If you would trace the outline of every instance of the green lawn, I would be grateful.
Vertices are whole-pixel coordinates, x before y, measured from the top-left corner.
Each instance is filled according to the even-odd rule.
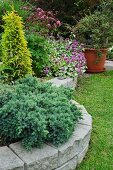
[[[113,71],[109,71],[104,73],[92,75],[79,81],[79,86],[75,92],[75,100],[84,105],[88,112],[92,115],[93,119],[93,126],[92,135],[88,152],[84,160],[78,168],[77,170],[113,170]]]

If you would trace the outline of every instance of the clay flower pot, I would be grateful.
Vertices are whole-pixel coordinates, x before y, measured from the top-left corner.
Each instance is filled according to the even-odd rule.
[[[105,63],[107,53],[107,49],[102,49],[98,50],[100,51],[102,56],[101,56],[99,59],[98,54],[96,49],[85,49],[84,53],[85,55],[87,66],[87,72],[92,73],[97,73],[105,71],[104,65]]]

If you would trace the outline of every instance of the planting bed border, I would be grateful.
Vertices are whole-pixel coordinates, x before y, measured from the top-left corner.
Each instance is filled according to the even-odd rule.
[[[41,148],[34,148],[30,151],[25,150],[22,146],[20,142],[15,143],[8,146],[0,147],[0,170],[75,170],[77,165],[81,163],[87,152],[91,135],[92,125],[92,119],[91,115],[87,112],[83,105],[81,105],[75,101],[74,100],[70,101],[75,104],[81,111],[83,116],[83,119],[78,122],[72,135],[68,141],[58,147],[53,146],[53,145],[48,143],[46,144]],[[61,84],[59,85],[63,85],[66,87],[74,88],[71,78],[66,80],[62,80],[62,82],[58,82]],[[55,84],[55,81],[51,82]]]

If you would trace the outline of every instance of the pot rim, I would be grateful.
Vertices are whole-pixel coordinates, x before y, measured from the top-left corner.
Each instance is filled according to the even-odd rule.
[[[98,49],[92,48],[85,48],[85,51],[97,51],[98,50],[103,51],[107,51],[109,49],[107,48],[102,48]]]

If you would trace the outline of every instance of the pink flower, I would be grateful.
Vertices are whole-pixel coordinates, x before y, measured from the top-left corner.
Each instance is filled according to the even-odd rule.
[[[61,26],[61,22],[59,20],[56,22],[57,26]]]
[[[37,12],[44,12],[41,8],[37,8]]]

